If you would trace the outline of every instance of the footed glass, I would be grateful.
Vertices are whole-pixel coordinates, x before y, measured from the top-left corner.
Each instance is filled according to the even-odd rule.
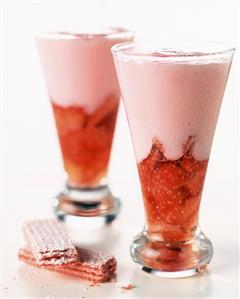
[[[135,237],[130,249],[133,260],[142,265],[142,270],[164,277],[186,277],[205,270],[212,257],[213,249],[210,241],[199,228],[198,218],[202,192],[215,128],[230,68],[234,49],[229,47],[222,43],[208,42],[196,43],[187,42],[178,44],[174,43],[163,44],[126,43],[114,46],[112,50],[133,141],[144,203],[146,219],[145,230]]]
[[[108,187],[106,180],[120,96],[120,92],[110,48],[117,43],[132,40],[133,34],[124,28],[108,28],[92,28],[56,31],[38,35],[36,39],[54,115],[65,168],[67,175],[67,182],[64,190],[54,199],[54,210],[59,219],[64,220],[67,216],[86,217],[92,218],[99,217],[109,224],[117,215],[120,205],[119,199],[114,197]]]

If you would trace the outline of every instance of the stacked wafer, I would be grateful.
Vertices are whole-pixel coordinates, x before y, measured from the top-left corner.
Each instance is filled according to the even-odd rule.
[[[23,228],[23,233],[26,240],[38,265],[61,265],[69,263],[75,261],[77,256],[77,250],[73,245],[65,230],[63,226],[55,220],[49,219],[44,220],[35,220],[24,223]]]
[[[20,249],[19,254],[19,259],[33,266],[43,268],[60,273],[86,279],[95,283],[110,281],[116,276],[116,260],[113,256],[94,250],[76,247],[72,243],[63,226],[55,220],[33,220],[35,221],[26,222],[23,227],[24,235],[28,245]]]

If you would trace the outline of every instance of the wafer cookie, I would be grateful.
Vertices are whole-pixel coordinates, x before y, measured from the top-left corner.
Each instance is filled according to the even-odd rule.
[[[115,278],[116,272],[116,260],[113,256],[100,252],[83,248],[77,248],[78,255],[77,256],[77,261],[68,264],[55,266],[53,265],[45,264],[39,265],[31,251],[31,249],[27,246],[20,249],[18,255],[19,259],[29,264],[40,268],[44,268],[49,270],[67,275],[73,276],[90,281],[96,283],[100,283],[110,281]]]
[[[58,265],[65,264],[75,261],[77,256],[77,252],[75,248],[67,234],[62,224],[53,219],[47,219],[43,220],[36,220],[25,222],[23,226],[23,230],[24,236],[29,246],[36,261],[40,265]]]

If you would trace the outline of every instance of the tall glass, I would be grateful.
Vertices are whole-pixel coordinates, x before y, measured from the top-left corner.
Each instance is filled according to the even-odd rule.
[[[64,219],[66,215],[82,216],[84,217],[103,216],[107,222],[112,222],[119,210],[119,200],[113,197],[108,187],[106,180],[110,155],[120,96],[120,92],[110,48],[116,43],[133,40],[133,34],[124,28],[108,28],[90,28],[72,31],[61,31],[45,33],[37,36],[36,40],[46,80],[49,96],[53,110],[65,168],[68,178],[65,190],[58,195],[54,206],[57,215],[60,219]]]
[[[146,214],[146,225],[144,231],[137,235],[131,247],[131,253],[133,260],[142,265],[145,271],[154,273],[160,276],[175,277],[189,276],[204,270],[211,259],[213,251],[210,240],[201,231],[198,224],[198,219],[201,196],[216,124],[230,68],[234,50],[221,43],[207,42],[198,44],[187,42],[179,44],[155,44],[127,43],[114,46],[112,50],[131,132],[134,147]]]

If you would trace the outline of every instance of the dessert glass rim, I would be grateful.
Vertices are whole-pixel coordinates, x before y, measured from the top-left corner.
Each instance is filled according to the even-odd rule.
[[[192,40],[181,41],[166,40],[162,41],[158,41],[152,42],[153,41],[127,42],[119,43],[115,45],[111,48],[112,53],[117,57],[125,59],[129,61],[139,62],[148,61],[158,61],[162,63],[167,62],[180,62],[178,63],[192,62],[196,61],[197,62],[217,60],[229,60],[235,50],[235,48],[232,44],[225,42],[202,40],[196,41]]]
[[[134,31],[125,27],[109,26],[87,25],[79,26],[74,26],[68,27],[66,26],[48,30],[43,32],[36,33],[35,36],[36,39],[40,39],[61,40],[73,40],[78,39],[82,40],[89,39],[107,39],[130,38],[134,36]]]

